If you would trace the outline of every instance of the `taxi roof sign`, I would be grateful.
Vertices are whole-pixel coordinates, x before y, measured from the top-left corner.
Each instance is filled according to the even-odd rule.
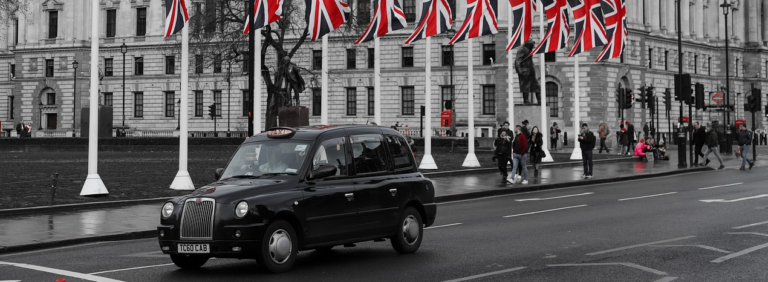
[[[293,136],[296,132],[294,129],[290,128],[273,128],[267,131],[267,137],[270,138],[289,138]]]

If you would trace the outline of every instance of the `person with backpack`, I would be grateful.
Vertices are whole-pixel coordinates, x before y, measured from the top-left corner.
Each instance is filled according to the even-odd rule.
[[[591,178],[593,171],[593,154],[592,150],[594,149],[596,141],[595,135],[590,131],[589,132],[588,123],[583,123],[582,126],[582,130],[578,137],[580,143],[580,147],[582,152],[582,157],[584,169],[584,178]]]
[[[747,129],[746,124],[740,124],[739,142],[739,146],[741,153],[742,162],[740,170],[745,170],[745,164],[749,162],[749,169],[751,170],[754,165],[754,161],[749,159],[748,153],[753,139],[753,133]]]
[[[719,169],[724,169],[725,167],[722,159],[719,152],[718,136],[716,132],[712,131],[712,129],[709,125],[706,129],[707,135],[706,144],[708,148],[704,154],[702,161],[707,160],[710,153],[714,153],[714,154],[720,163]],[[699,166],[706,166],[706,163],[700,163]]]

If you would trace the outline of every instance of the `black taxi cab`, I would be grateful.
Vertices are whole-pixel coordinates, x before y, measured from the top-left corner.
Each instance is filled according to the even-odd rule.
[[[200,188],[188,195],[171,199],[162,206],[158,237],[162,252],[169,255],[174,263],[180,268],[200,268],[211,258],[255,258],[259,267],[266,271],[275,273],[288,271],[295,262],[298,252],[305,250],[328,251],[335,246],[352,244],[365,241],[390,241],[394,250],[400,253],[412,253],[417,251],[423,239],[423,228],[432,225],[436,216],[433,184],[419,172],[409,145],[399,132],[385,127],[357,125],[317,126],[293,128],[274,128],[250,138],[240,145],[225,169],[216,169],[216,182]]]

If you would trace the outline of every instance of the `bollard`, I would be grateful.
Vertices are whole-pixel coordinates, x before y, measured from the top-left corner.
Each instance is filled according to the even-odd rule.
[[[51,189],[51,193],[50,204],[48,205],[54,205],[54,201],[56,192],[57,184],[59,175],[60,174],[56,173],[55,174],[51,176],[52,182]]]
[[[567,132],[564,132],[563,135],[564,135],[563,138],[563,147],[568,146]]]

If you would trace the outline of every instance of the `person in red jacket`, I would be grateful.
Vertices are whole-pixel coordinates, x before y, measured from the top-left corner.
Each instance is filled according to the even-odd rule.
[[[512,142],[513,169],[512,172],[517,171],[518,166],[521,166],[522,170],[522,184],[528,184],[527,178],[528,174],[526,163],[527,154],[528,148],[528,138],[525,134],[521,132],[521,126],[516,124],[515,129],[514,138]],[[511,184],[515,184],[516,180],[514,174],[510,174],[511,177],[507,179],[507,182]]]

